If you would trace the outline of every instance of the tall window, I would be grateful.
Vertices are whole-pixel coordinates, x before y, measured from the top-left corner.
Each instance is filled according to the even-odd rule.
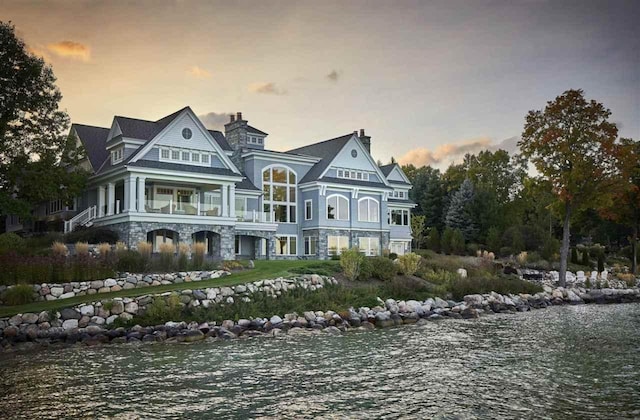
[[[380,255],[380,238],[376,237],[360,237],[359,240],[359,250],[367,256],[376,256]]]
[[[337,255],[341,254],[342,250],[349,248],[349,236],[327,236],[327,243],[328,251],[329,255]]]
[[[277,166],[263,170],[264,211],[267,215],[267,221],[272,221],[284,223],[296,223],[296,175],[290,168]]]
[[[305,220],[312,220],[312,200],[305,200]]]
[[[274,239],[276,239],[276,255],[297,255],[297,240],[296,236],[278,236]]]
[[[315,255],[317,251],[317,246],[318,238],[316,237],[304,237],[304,254],[307,255]]]
[[[348,199],[344,196],[340,195],[332,195],[327,198],[327,219],[332,220],[349,220],[349,203]]]
[[[379,222],[379,205],[378,201],[372,198],[361,198],[358,203],[358,220],[368,222]]]

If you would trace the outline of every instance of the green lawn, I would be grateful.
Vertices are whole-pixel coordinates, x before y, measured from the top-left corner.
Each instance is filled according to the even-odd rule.
[[[6,317],[21,313],[35,313],[78,305],[82,303],[121,297],[131,297],[187,289],[200,289],[212,287],[228,286],[266,279],[270,279],[290,275],[290,269],[312,266],[323,264],[312,260],[285,260],[281,261],[255,261],[255,268],[237,272],[225,277],[194,282],[189,282],[177,284],[163,285],[123,290],[116,292],[79,296],[61,300],[36,302],[29,304],[13,306],[0,306],[0,317]]]

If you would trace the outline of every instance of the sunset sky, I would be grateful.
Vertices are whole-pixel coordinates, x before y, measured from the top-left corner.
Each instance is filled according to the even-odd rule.
[[[282,151],[364,128],[371,137],[374,157],[386,162],[393,156],[402,163],[433,164],[442,168],[462,153],[492,147],[521,134],[527,110],[544,108],[545,103],[570,88],[584,88],[587,97],[603,102],[613,113],[611,120],[621,125],[620,135],[640,139],[640,1],[554,1],[532,0],[508,1],[219,1],[36,2],[0,0],[0,20],[11,20],[31,50],[45,57],[52,65],[64,98],[62,104],[74,122],[108,127],[114,115],[156,120],[188,104],[210,128],[221,129],[228,113],[240,111],[252,125],[269,133],[267,148]],[[504,144],[512,149],[513,141]]]

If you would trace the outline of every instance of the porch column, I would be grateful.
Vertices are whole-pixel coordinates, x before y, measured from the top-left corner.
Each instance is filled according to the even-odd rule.
[[[104,185],[99,185],[97,189],[97,217],[103,217],[105,212],[104,205],[105,207],[105,189]]]
[[[222,199],[222,216],[225,217],[229,217],[228,196],[228,185],[224,184],[226,185],[222,185],[222,191],[221,195]]]
[[[115,201],[115,183],[111,182],[107,184],[107,216],[113,215],[114,213]]]
[[[231,184],[229,187],[229,209],[230,217],[236,218],[235,209],[235,184]]]
[[[145,184],[146,178],[144,177],[140,177],[140,175],[137,179],[137,208],[138,212],[145,212]]]
[[[124,180],[124,212],[136,212],[136,178],[132,175],[128,175]]]

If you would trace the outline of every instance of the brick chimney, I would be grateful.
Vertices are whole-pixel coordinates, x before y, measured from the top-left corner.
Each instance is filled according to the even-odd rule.
[[[246,147],[247,143],[247,128],[248,122],[242,118],[242,112],[237,112],[235,116],[232,113],[230,116],[230,122],[225,125],[225,136],[227,141],[232,148],[236,150]]]
[[[366,135],[365,136],[365,131],[364,129],[360,129],[359,138],[361,142],[367,150],[370,155],[371,153],[371,137]]]

